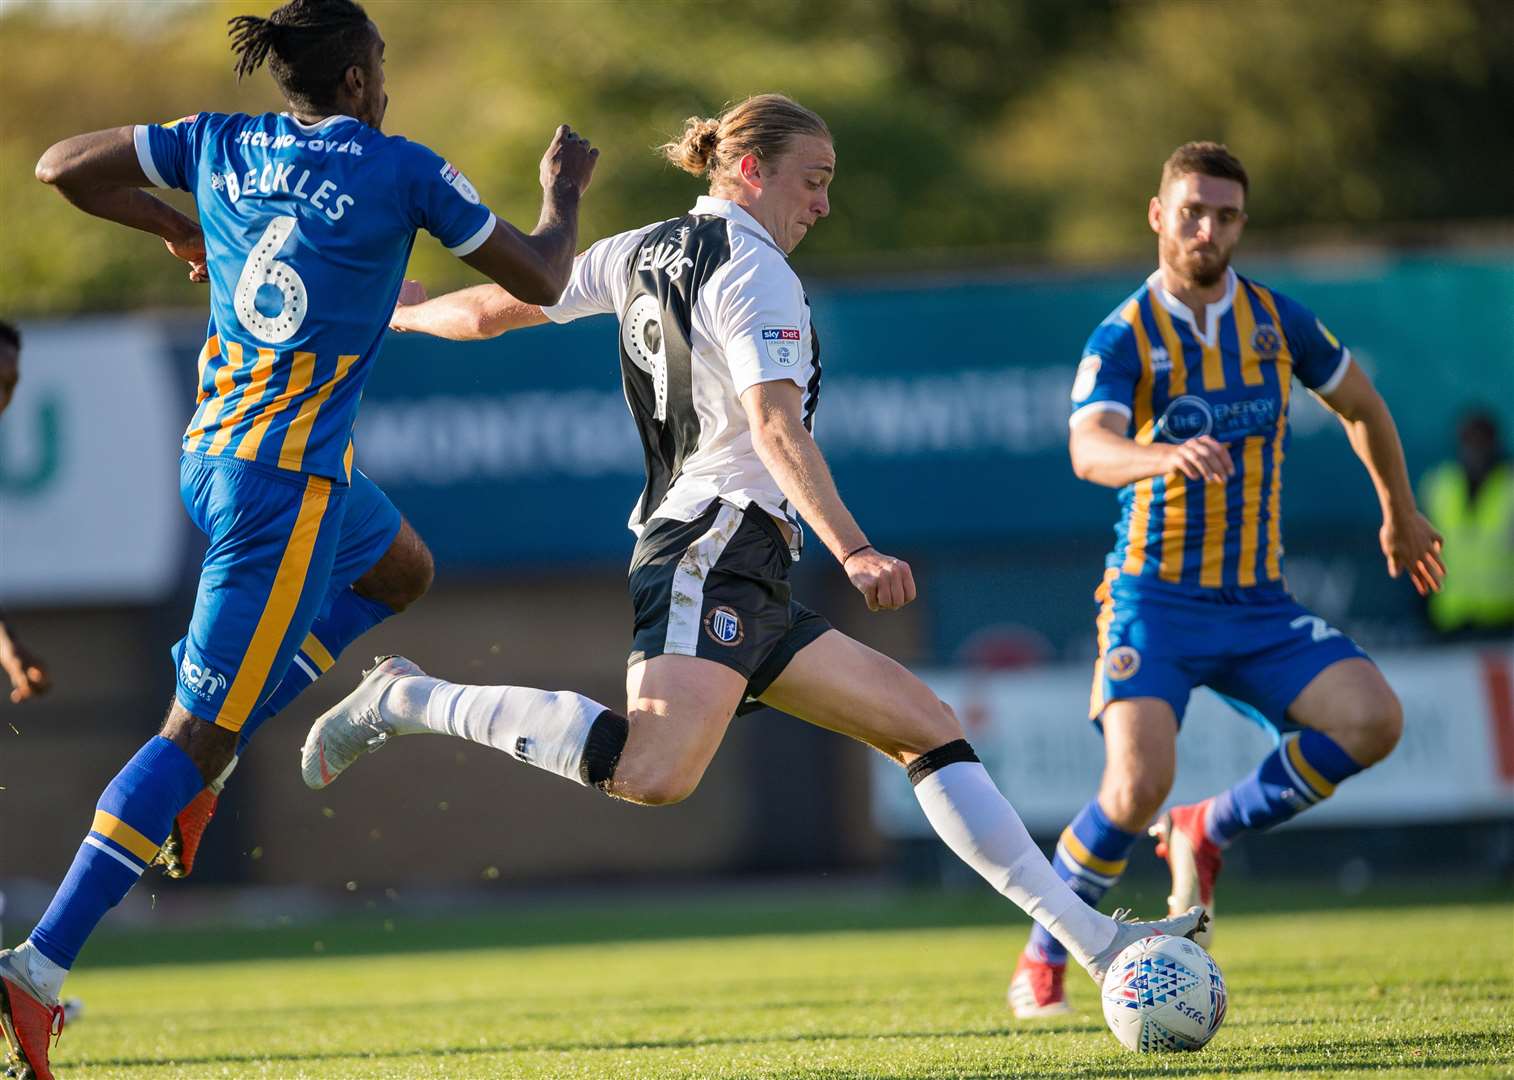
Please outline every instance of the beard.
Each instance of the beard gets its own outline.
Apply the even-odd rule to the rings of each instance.
[[[1209,248],[1186,252],[1178,240],[1164,240],[1163,260],[1182,277],[1195,286],[1202,288],[1210,287],[1221,281],[1229,267],[1231,251],[1212,244]]]

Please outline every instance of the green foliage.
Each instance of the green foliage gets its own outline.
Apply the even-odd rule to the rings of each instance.
[[[437,3],[369,2],[388,43],[389,129],[428,143],[465,169],[499,213],[528,228],[540,206],[535,164],[555,124],[568,120],[603,146],[602,164],[584,213],[586,238],[677,213],[699,186],[661,161],[651,148],[680,130],[681,120],[760,90],[786,90],[829,118],[840,155],[832,218],[799,251],[800,264],[873,266],[885,256],[928,250],[952,261],[1006,252],[1052,258],[1125,256],[1147,247],[1142,205],[1171,146],[1193,137],[1227,138],[1254,175],[1253,227],[1502,218],[1514,213],[1514,150],[1503,109],[1514,96],[1514,8],[1501,0],[1271,0],[1267,3],[998,0],[772,0],[758,5],[719,5],[700,0],[606,0]],[[30,166],[51,142],[83,130],[177,117],[201,109],[256,111],[281,107],[266,73],[237,86],[224,33],[226,18],[267,2],[46,5],[9,2],[0,14],[0,189],[10,226],[0,276],[0,309],[36,313],[202,302],[153,240],[84,217],[30,178]],[[411,271],[437,287],[473,280],[468,269],[423,240]]]
[[[274,1077],[592,1078],[850,1080],[936,1080],[995,1077],[1397,1075],[1504,1076],[1514,1047],[1506,1013],[1513,987],[1507,901],[1450,904],[1442,882],[1439,904],[1352,910],[1332,890],[1307,894],[1325,909],[1223,915],[1215,952],[1231,990],[1229,1018],[1213,1043],[1198,1054],[1137,1056],[1125,1052],[1105,1030],[1093,984],[1081,973],[1069,973],[1071,1016],[1021,1025],[1009,1017],[1002,996],[1027,924],[985,888],[963,899],[840,892],[802,900],[769,895],[554,906],[551,912],[516,907],[494,917],[429,922],[372,916],[324,926],[262,930],[263,953],[246,949],[248,932],[144,935],[143,966],[100,967],[91,959],[131,947],[129,938],[94,942],[68,988],[86,1001],[85,1020],[67,1030],[52,1060],[60,1075],[90,1080]]]

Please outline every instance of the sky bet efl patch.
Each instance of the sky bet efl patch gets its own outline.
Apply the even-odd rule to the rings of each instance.
[[[799,345],[801,338],[800,331],[795,328],[767,327],[762,330],[762,337],[769,360],[781,366],[792,366],[798,362],[800,350]]]
[[[480,197],[477,191],[468,179],[454,166],[449,162],[444,162],[441,172],[443,179],[461,194],[463,198],[469,202],[476,205],[480,203]]]

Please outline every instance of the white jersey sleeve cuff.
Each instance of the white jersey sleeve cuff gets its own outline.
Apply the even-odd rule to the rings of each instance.
[[[480,247],[493,232],[497,220],[495,214],[491,211],[482,225],[476,232],[459,244],[447,248],[448,252],[460,258],[469,255]]]
[[[1073,428],[1092,415],[1105,412],[1115,412],[1124,416],[1128,420],[1132,417],[1132,409],[1119,401],[1106,400],[1093,402],[1080,408],[1073,412],[1069,419],[1069,429]]]
[[[1344,379],[1351,365],[1353,359],[1349,349],[1343,349],[1342,358],[1336,369],[1326,381],[1314,389],[1314,393],[1321,396],[1326,396],[1335,390]]]
[[[133,140],[139,164],[144,174],[153,185],[162,189],[168,189],[171,185],[165,182],[154,161],[151,150],[149,131],[147,125],[136,125],[133,134]]]

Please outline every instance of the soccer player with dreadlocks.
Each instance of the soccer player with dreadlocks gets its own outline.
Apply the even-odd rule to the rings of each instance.
[[[265,19],[248,15],[230,20],[239,78],[268,63],[288,111],[251,116],[202,113],[160,125],[128,126],[76,136],[46,151],[36,173],[83,211],[154,234],[212,291],[209,330],[199,361],[197,407],[183,439],[180,488],[187,511],[209,540],[189,632],[174,648],[176,695],[163,725],[106,788],[72,867],[28,941],[0,954],[0,1021],[19,1075],[49,1080],[49,1035],[60,1021],[59,990],[87,937],[156,857],[179,815],[224,775],[248,736],[320,674],[353,639],[425,591],[430,556],[385,496],[353,464],[352,430],[363,384],[379,351],[418,229],[426,229],[456,255],[515,295],[555,303],[569,280],[576,246],[579,201],[591,178],[598,153],[565,125],[557,130],[539,167],[544,196],[540,221],[529,236],[494,217],[462,172],[424,146],[381,132],[386,106],[382,36],[361,7],[349,0],[292,0]],[[190,191],[197,201],[199,224],[142,190],[147,185]]]

